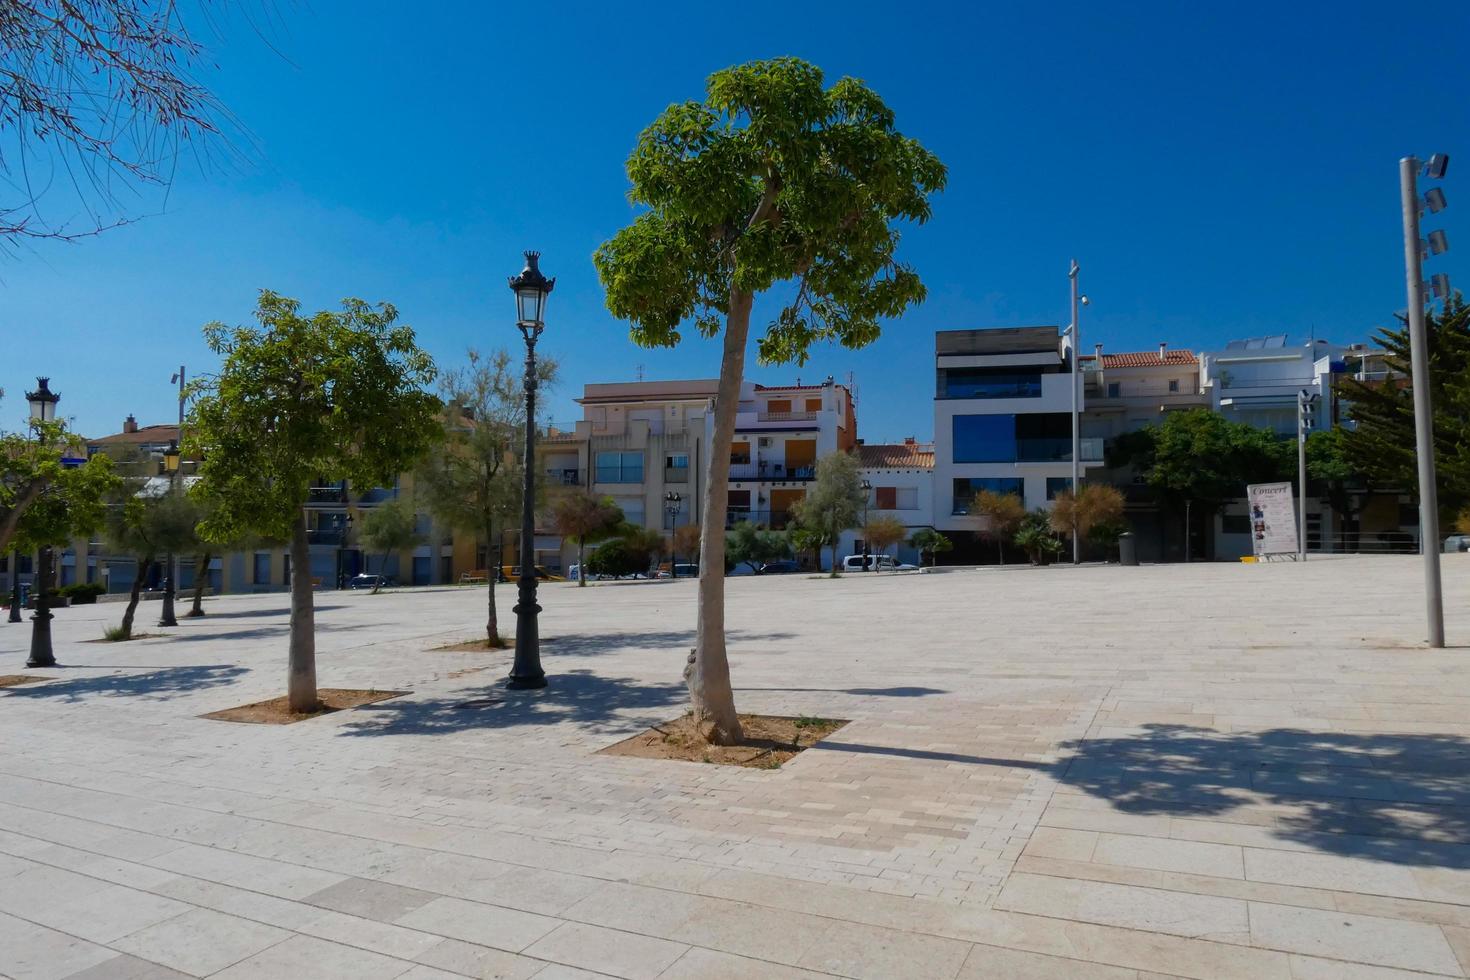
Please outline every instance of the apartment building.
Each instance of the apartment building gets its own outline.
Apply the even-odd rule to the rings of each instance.
[[[1209,396],[1209,407],[1231,419],[1291,436],[1297,432],[1297,401],[1299,392],[1306,389],[1320,396],[1316,409],[1316,427],[1329,427],[1337,412],[1333,375],[1345,373],[1348,348],[1319,339],[1296,347],[1287,346],[1285,334],[1229,342],[1224,350],[1203,353],[1200,358],[1201,389]]]
[[[700,523],[714,422],[713,407],[719,384],[716,379],[587,384],[578,402],[584,414],[571,431],[555,431],[542,438],[539,462],[550,485],[581,486],[614,499],[630,522],[671,533],[676,526]],[[728,488],[729,525],[745,520],[781,529],[815,475],[815,461],[827,453],[856,446],[856,414],[849,389],[828,379],[819,385],[768,386],[746,381],[741,386],[731,455]],[[544,516],[535,541],[539,562],[563,569],[574,560],[575,545],[560,540]]]
[[[958,561],[971,553],[974,537],[984,530],[982,519],[970,512],[970,501],[979,490],[1019,494],[1029,509],[1042,507],[1071,481],[1073,385],[1077,385],[1080,400],[1081,373],[1075,371],[1071,343],[1055,325],[1027,327],[940,331],[936,333],[935,366],[934,516],[936,527],[955,538]],[[1080,440],[1083,471],[1102,462],[1102,439],[1095,436]]]
[[[906,542],[917,529],[934,527],[934,471],[935,449],[933,443],[920,443],[916,437],[909,437],[899,444],[858,444],[856,448],[860,463],[862,479],[869,484],[867,518],[892,517],[902,522],[907,530],[906,540],[888,554],[895,554],[900,562],[919,564],[919,553]],[[839,556],[862,553],[864,544],[862,530],[857,528],[843,533],[839,541]]]
[[[1106,440],[1149,424],[1158,424],[1168,412],[1210,407],[1210,395],[1201,388],[1199,357],[1188,349],[1172,349],[1161,343],[1156,351],[1105,353],[1102,343],[1095,345],[1094,354],[1080,357],[1084,380],[1083,436]]]

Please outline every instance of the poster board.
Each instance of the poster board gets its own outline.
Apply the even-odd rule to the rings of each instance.
[[[1287,481],[1278,483],[1256,484],[1247,486],[1247,500],[1250,518],[1253,553],[1258,559],[1284,555],[1297,556],[1299,546],[1296,516],[1291,484]]]

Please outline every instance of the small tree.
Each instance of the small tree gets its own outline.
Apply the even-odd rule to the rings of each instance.
[[[672,533],[672,542],[671,546],[674,557],[687,556],[690,563],[698,565],[700,557],[699,545],[700,541],[700,526],[692,524],[677,526]]]
[[[119,628],[108,633],[110,639],[131,640],[135,616],[145,582],[160,558],[168,553],[186,549],[194,539],[198,512],[191,502],[175,494],[159,496],[141,496],[134,485],[125,485],[125,495],[110,508],[104,528],[104,539],[112,551],[131,555],[135,562],[135,571],[126,608]]]
[[[788,298],[757,344],[764,363],[804,362],[812,344],[828,339],[856,349],[878,338],[881,319],[897,317],[925,295],[917,274],[897,260],[896,220],[926,221],[932,196],[945,185],[945,169],[936,157],[897,130],[893,113],[872,90],[848,77],[825,89],[821,70],[794,57],[734,66],[709,77],[705,101],[674,103],[642,134],[627,166],[633,202],[646,208],[593,256],[612,314],[633,322],[633,341],[649,347],[677,345],[687,320],[706,338],[723,334],[721,363],[705,480],[696,645],[685,672],[695,722],[711,742],[731,745],[742,740],[726,656],[723,577],[728,470],[754,298],[782,283],[792,283]]]
[[[863,529],[865,539],[868,543],[870,551],[881,556],[891,547],[903,541],[906,536],[907,529],[903,522],[894,517],[885,515],[872,518],[867,522]],[[875,570],[882,567],[880,563],[875,566]]]
[[[971,506],[971,511],[984,517],[988,523],[987,534],[996,540],[998,552],[998,563],[1005,564],[1004,544],[1015,536],[1027,514],[1024,504],[1020,496],[1014,493],[998,493],[988,490],[981,490],[975,496]]]
[[[831,549],[832,566],[830,575],[835,578],[838,573],[837,546],[842,532],[858,525],[867,493],[862,489],[859,464],[855,455],[837,450],[818,460],[816,467],[816,478],[805,495],[794,507],[803,527],[818,531]]]
[[[1125,502],[1122,493],[1113,485],[1088,483],[1080,486],[1075,496],[1070,488],[1060,491],[1054,499],[1050,514],[1050,525],[1053,531],[1067,539],[1075,533],[1080,541],[1087,539],[1096,527],[1117,524],[1122,518]]]
[[[579,570],[578,587],[585,586],[587,576],[585,546],[615,535],[624,524],[624,514],[611,497],[597,495],[581,489],[558,495],[552,505],[553,522],[560,535],[576,540]]]
[[[374,582],[371,595],[379,592],[387,567],[388,556],[392,553],[411,549],[424,542],[425,537],[417,531],[417,516],[411,502],[401,498],[395,498],[366,511],[362,519],[358,537],[361,543],[371,552],[377,552],[380,556],[379,573]]]
[[[784,534],[758,527],[754,524],[742,521],[736,524],[726,541],[726,556],[732,564],[744,563],[754,572],[759,572],[764,563],[791,556],[791,545]]]
[[[1037,510],[1024,515],[1014,537],[1015,544],[1027,553],[1033,564],[1044,564],[1062,551],[1063,543],[1052,530],[1050,522],[1050,514],[1044,510]]]
[[[631,545],[625,538],[614,538],[599,546],[581,562],[581,578],[585,579],[588,573],[617,578],[646,573],[650,565],[650,558],[647,550]]]
[[[828,535],[820,529],[805,525],[798,518],[788,524],[787,537],[795,553],[799,555],[811,554],[814,569],[820,570],[821,550],[828,545]]]
[[[913,534],[909,541],[910,545],[918,550],[922,559],[924,555],[928,555],[931,568],[935,566],[937,554],[952,550],[953,544],[950,539],[933,528],[921,528]]]
[[[344,302],[344,310],[301,316],[299,302],[262,290],[256,314],[259,326],[230,328],[218,322],[205,327],[206,343],[225,360],[218,375],[199,383],[187,433],[188,451],[200,460],[201,481],[191,489],[210,509],[200,532],[212,540],[226,540],[248,533],[289,538],[292,565],[288,700],[292,712],[312,712],[318,707],[315,662],[313,597],[305,509],[311,487],[321,478],[362,487],[384,486],[417,463],[441,433],[438,401],[424,389],[435,376],[431,358],[416,346],[412,328],[396,324],[397,311],[388,303],[375,307],[354,298]]]
[[[442,419],[446,439],[443,450],[426,458],[417,475],[429,509],[441,523],[483,539],[489,552],[495,552],[505,527],[518,521],[523,493],[525,400],[522,377],[516,370],[509,352],[501,349],[484,356],[472,348],[467,354],[468,366],[445,374],[440,390],[447,404]],[[499,634],[495,590],[502,562],[497,555],[493,572],[487,576],[487,641],[490,647],[504,646]],[[538,385],[545,389],[555,383],[557,367],[550,358],[537,359]]]

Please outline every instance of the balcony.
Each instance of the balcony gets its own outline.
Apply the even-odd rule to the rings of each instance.
[[[738,523],[747,522],[775,530],[781,530],[786,528],[790,522],[791,516],[790,512],[783,510],[756,510],[732,507],[727,511],[726,520],[726,528],[731,529]]]
[[[671,483],[677,483],[682,484],[688,482],[689,468],[686,466],[682,467],[666,466],[664,470],[664,481],[666,484]]]
[[[345,545],[345,533],[343,529],[337,528],[320,528],[307,530],[308,545],[337,546]]]
[[[548,483],[555,486],[581,486],[580,472],[579,468],[557,468],[547,470],[545,475]]]
[[[810,411],[790,411],[786,412],[757,412],[757,421],[762,422],[771,422],[816,421],[818,413]]]
[[[1016,440],[1016,462],[1070,462],[1072,458],[1072,440],[1068,438],[1022,438]],[[1082,462],[1101,462],[1103,458],[1103,438],[1083,438],[1079,440]]]
[[[345,506],[347,502],[347,493],[344,485],[339,484],[335,486],[311,487],[308,492],[307,506]]]
[[[815,479],[815,465],[788,467],[784,464],[764,461],[756,463],[743,462],[738,464],[732,461],[729,477],[729,481],[746,481],[791,482],[808,481]]]

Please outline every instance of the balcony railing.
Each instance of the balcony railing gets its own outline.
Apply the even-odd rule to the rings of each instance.
[[[553,485],[570,486],[577,486],[581,485],[580,472],[579,468],[557,468],[547,470],[546,475],[548,482]]]
[[[812,421],[817,419],[818,413],[809,411],[789,411],[787,412],[761,412],[756,415],[759,422]]]
[[[667,466],[664,470],[664,483],[688,483],[689,468],[687,466],[683,467]]]
[[[755,510],[744,508],[732,507],[727,511],[725,528],[729,529],[742,522],[747,522],[768,528],[778,530],[786,528],[792,518],[790,512],[783,510]]]
[[[319,528],[317,529],[308,529],[307,533],[308,543],[312,545],[318,545],[339,546],[345,543],[345,531],[338,528]]]
[[[308,492],[308,505],[345,505],[347,501],[347,494],[344,486],[328,486],[324,487],[311,487]]]
[[[780,463],[770,463],[763,461],[758,463],[731,464],[729,477],[730,481],[809,481],[815,479],[815,465],[809,465],[790,467]]]
[[[1067,438],[1024,438],[1016,440],[1016,462],[1064,462],[1072,460],[1072,439]],[[1082,461],[1101,461],[1103,457],[1103,440],[1099,438],[1083,438],[1079,440]]]

